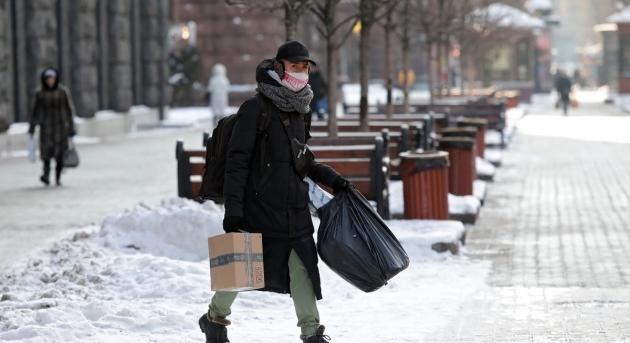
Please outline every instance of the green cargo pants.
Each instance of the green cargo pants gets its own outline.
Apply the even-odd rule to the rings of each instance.
[[[319,325],[319,315],[316,303],[316,298],[311,281],[304,265],[294,250],[292,250],[288,262],[290,281],[290,290],[298,320],[297,326],[301,328],[302,335],[307,336],[314,336]],[[238,292],[230,292],[218,291],[214,295],[209,306],[208,316],[213,317],[220,317],[225,318],[231,314],[231,307],[237,296]]]

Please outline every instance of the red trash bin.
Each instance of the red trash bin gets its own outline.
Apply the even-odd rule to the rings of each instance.
[[[462,117],[457,119],[457,125],[460,127],[472,127],[476,129],[476,140],[477,156],[484,158],[485,154],[485,138],[488,121],[482,118]]]
[[[449,153],[450,164],[449,171],[449,192],[455,195],[473,195],[473,185],[476,178],[476,166],[475,139],[464,137],[443,137],[438,140],[438,149]]]
[[[449,218],[448,199],[448,180],[449,158],[448,153],[441,151],[434,151],[432,152],[407,152],[400,154],[401,163],[400,167],[403,184],[404,202],[404,217],[407,219],[429,219],[444,220]]]

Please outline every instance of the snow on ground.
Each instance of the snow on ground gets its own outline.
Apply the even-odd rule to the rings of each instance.
[[[29,125],[29,123],[25,122],[20,122],[16,123],[12,123],[9,127],[7,134],[10,135],[24,134],[28,133]]]
[[[478,174],[487,176],[491,178],[496,174],[496,168],[492,163],[485,159],[484,158],[476,157],[476,170]]]
[[[125,213],[108,217],[101,227],[87,227],[37,254],[27,263],[15,266],[0,278],[0,341],[29,342],[174,342],[204,341],[197,325],[198,317],[205,311],[211,295],[207,255],[205,251],[206,235],[220,232],[221,207],[210,204],[201,205],[188,200],[174,199],[153,207],[142,204]],[[390,221],[389,225],[399,237],[410,257],[411,266],[380,290],[367,295],[348,284],[321,263],[322,282],[325,299],[319,303],[322,321],[335,341],[348,342],[387,342],[394,334],[397,342],[419,342],[430,339],[431,332],[455,319],[463,302],[482,288],[489,269],[489,264],[447,254],[437,254],[427,248],[427,238],[436,233],[427,230],[436,224],[413,221]],[[240,295],[233,308],[233,325],[229,327],[230,337],[236,342],[266,343],[271,341],[298,342],[298,330],[290,296],[261,292],[248,292]],[[454,235],[463,228],[452,222],[444,227],[443,235]],[[378,324],[378,330],[365,329],[370,325]]]
[[[506,127],[504,130],[504,138],[506,143],[510,142],[512,136],[513,136],[518,123],[523,119],[530,110],[530,105],[520,105],[517,107],[506,110]],[[501,135],[499,131],[493,130],[487,130],[485,140],[487,145],[493,145],[497,146],[501,145]]]
[[[616,143],[630,143],[630,136],[628,133],[630,129],[630,116],[607,116],[601,115],[589,116],[585,115],[573,116],[569,112],[569,116],[553,115],[543,115],[529,116],[520,122],[518,128],[523,133],[529,135],[564,138],[587,141],[594,141]]]
[[[164,125],[171,125],[194,126],[201,123],[206,123],[212,121],[214,116],[211,109],[208,107],[183,107],[179,108],[171,108],[167,113],[167,118],[163,122]],[[226,115],[237,113],[239,107],[228,107],[226,110]]]
[[[479,198],[472,196],[457,196],[452,194],[448,194],[449,209],[449,213],[454,214],[477,214],[481,206]],[[403,185],[402,181],[390,181],[389,185],[390,203],[390,212],[393,214],[404,214],[404,202]]]

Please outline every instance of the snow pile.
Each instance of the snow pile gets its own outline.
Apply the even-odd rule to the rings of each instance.
[[[41,252],[30,261],[0,276],[0,341],[33,342],[180,342],[203,341],[203,336],[197,326],[198,317],[206,310],[211,295],[208,261],[204,258],[198,261],[205,253],[206,235],[219,227],[219,207],[212,205],[200,205],[183,200],[170,200],[153,208],[141,205],[126,213],[108,218],[101,228],[89,227]],[[410,257],[410,267],[377,292],[366,294],[353,287],[320,262],[324,300],[319,303],[321,318],[334,340],[351,343],[388,341],[393,331],[400,342],[416,342],[428,339],[433,331],[456,319],[461,304],[483,287],[489,264],[447,254],[437,254],[426,248],[435,227],[441,224],[442,236],[447,235],[454,239],[462,230],[462,225],[451,222],[390,221],[389,225],[400,238]],[[233,341],[259,343],[274,341],[289,342],[296,341],[299,333],[290,296],[261,292],[245,292],[240,295],[233,307],[232,324],[229,329]],[[365,330],[365,323],[378,322],[379,330]],[[140,249],[124,248],[132,245]],[[203,245],[204,253],[197,251]],[[192,254],[183,254],[188,248]]]
[[[451,194],[448,195],[449,209],[449,214],[462,215],[476,214],[479,212],[481,205],[480,201],[477,197],[469,195],[467,196],[459,196]]]
[[[133,249],[140,252],[182,260],[198,261],[208,257],[207,242],[207,237],[223,233],[222,222],[224,209],[209,201],[202,204],[189,200],[180,198],[173,198],[162,202],[159,206],[151,207],[141,203],[132,210],[119,215],[108,216],[104,221],[100,233],[104,245],[116,249]]]
[[[499,149],[486,149],[484,153],[485,160],[491,163],[496,166],[497,166],[501,165],[503,156],[502,151]]]
[[[122,342],[147,341],[153,337],[160,337],[165,341],[178,341],[182,331],[191,331],[189,309],[201,310],[203,306],[196,306],[209,287],[207,263],[183,261],[145,254],[129,254],[109,249],[98,243],[99,237],[94,233],[97,228],[89,228],[69,239],[56,243],[48,250],[40,254],[21,269],[2,276],[0,283],[2,298],[0,302],[0,341],[39,342]]]
[[[387,223],[389,227],[403,245],[407,248],[412,247],[419,248],[418,252],[423,251],[428,251],[434,243],[452,243],[460,245],[460,241],[465,232],[465,227],[460,221],[442,220],[389,220]]]
[[[476,157],[476,169],[477,173],[484,176],[489,178],[493,178],[496,172],[496,167],[491,163],[487,160],[479,157]]]
[[[391,214],[400,214],[404,213],[404,200],[403,185],[402,181],[389,181],[389,204]]]
[[[462,215],[469,214],[477,214],[481,206],[479,198],[472,196],[458,196],[448,193],[449,213]],[[390,203],[390,212],[395,215],[404,213],[404,198],[402,181],[392,181],[389,183]],[[485,193],[485,188],[483,190]]]
[[[485,181],[479,180],[475,180],[473,184],[473,196],[478,199],[482,202],[485,200],[487,193],[487,184]]]
[[[486,133],[485,138],[485,142],[487,146],[501,146],[502,144],[502,137],[500,132],[495,130],[487,130]]]

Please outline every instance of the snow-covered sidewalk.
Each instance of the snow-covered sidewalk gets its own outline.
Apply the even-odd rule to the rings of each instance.
[[[0,340],[22,342],[174,342],[202,341],[203,337],[197,326],[198,316],[205,311],[210,297],[206,237],[220,232],[223,208],[207,203],[203,205],[180,199],[170,199],[155,207],[140,204],[130,211],[108,217],[100,227],[86,227],[38,254],[26,263],[16,266],[0,278]],[[393,333],[397,342],[419,342],[457,317],[461,304],[482,287],[490,265],[462,257],[435,253],[427,245],[431,237],[418,221],[388,221],[392,231],[397,234],[410,256],[411,266],[382,289],[370,294],[363,293],[341,279],[326,266],[320,262],[324,299],[320,304],[322,321],[336,342],[382,342],[391,340]],[[234,342],[298,342],[298,330],[290,297],[265,292],[249,292],[241,295],[234,306],[230,336]],[[378,324],[378,331],[368,328]]]

